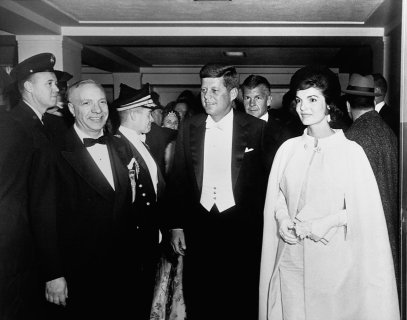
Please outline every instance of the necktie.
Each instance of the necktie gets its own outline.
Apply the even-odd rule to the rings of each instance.
[[[84,138],[83,141],[85,148],[90,147],[98,143],[101,144],[106,144],[106,136],[102,136],[97,139],[89,138]]]

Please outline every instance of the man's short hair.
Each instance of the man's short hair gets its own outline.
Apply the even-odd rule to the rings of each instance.
[[[374,96],[368,96],[352,95],[346,94],[346,99],[349,103],[351,108],[354,109],[365,109],[374,108]]]
[[[386,95],[388,86],[387,87],[387,82],[385,78],[379,73],[377,73],[373,74],[373,75],[375,87],[379,88],[382,96],[384,97]]]
[[[216,78],[223,77],[225,86],[229,91],[234,88],[239,89],[239,77],[236,70],[233,66],[218,64],[211,63],[204,65],[200,71],[200,79],[207,78]]]
[[[254,75],[252,74],[246,78],[242,84],[242,90],[244,90],[244,88],[251,89],[253,89],[261,85],[265,87],[269,92],[271,88],[270,82],[269,84],[268,80],[264,77],[259,75]]]
[[[74,83],[68,87],[67,96],[68,102],[71,102],[71,98],[75,90],[87,84],[93,84],[99,88],[103,92],[105,92],[103,86],[91,79],[84,79],[86,80],[81,80]]]

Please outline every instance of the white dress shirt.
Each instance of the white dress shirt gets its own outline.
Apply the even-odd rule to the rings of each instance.
[[[126,127],[120,126],[119,131],[130,141],[140,154],[144,160],[148,168],[153,184],[156,195],[157,195],[158,175],[157,170],[157,166],[155,161],[148,150],[143,142],[145,141],[145,134],[139,134],[135,131]]]
[[[215,203],[220,213],[235,205],[235,202],[232,187],[231,165],[232,151],[233,121],[233,111],[231,110],[227,115],[218,122],[214,122],[212,118],[208,116],[206,122],[206,129],[204,145],[204,154],[203,177],[202,190],[200,202],[204,208],[209,212]]]
[[[98,143],[94,145],[86,148],[89,153],[109,183],[113,189],[115,189],[114,182],[113,174],[109,155],[108,150],[106,145]],[[81,131],[75,123],[74,125],[74,129],[83,143],[84,138],[93,138],[86,134]],[[102,129],[97,138],[103,135]]]
[[[375,111],[379,113],[380,111],[383,107],[385,103],[385,101],[383,101],[381,102],[376,104],[375,107]]]
[[[263,116],[260,117],[260,119],[266,121],[264,122],[268,122],[269,115],[267,111]]]

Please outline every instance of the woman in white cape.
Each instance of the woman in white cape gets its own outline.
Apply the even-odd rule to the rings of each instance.
[[[331,129],[326,116],[340,94],[339,81],[334,73],[325,67],[309,66],[298,70],[291,79],[290,90],[296,94],[296,109],[303,124],[307,126],[302,136],[288,140],[278,150],[270,174],[265,205],[263,243],[260,282],[260,297],[259,316],[261,320],[347,320],[351,319],[364,320],[394,320],[400,318],[394,269],[383,209],[375,177],[363,149],[355,143],[346,139],[342,131]]]

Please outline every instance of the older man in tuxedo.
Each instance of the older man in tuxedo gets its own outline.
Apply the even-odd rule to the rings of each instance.
[[[184,122],[177,138],[173,174],[170,176],[168,226],[170,230],[173,248],[177,254],[185,255],[184,274],[184,292],[188,318],[195,319],[255,319],[258,307],[258,280],[260,261],[264,199],[267,177],[263,156],[263,148],[262,144],[265,122],[232,109],[234,101],[238,94],[238,75],[234,67],[209,63],[201,69],[201,100],[206,112],[192,117]]]
[[[131,206],[129,171],[126,167],[127,155],[126,147],[117,137],[102,134],[108,115],[108,107],[104,89],[92,80],[83,80],[71,86],[68,91],[69,109],[75,119],[74,125],[54,147],[42,149],[35,158],[34,163],[36,170],[33,176],[36,191],[33,195],[31,203],[33,228],[36,234],[38,250],[41,256],[43,275],[46,282],[46,299],[53,304],[66,306],[64,312],[69,319],[110,319],[119,318],[127,314],[135,315],[138,305],[133,294],[137,289],[139,270],[136,241],[137,227],[131,224],[131,215],[135,214]]]
[[[296,125],[296,122],[292,121],[282,121],[278,115],[282,113],[285,110],[270,109],[272,99],[271,90],[271,86],[267,79],[259,75],[249,75],[244,81],[241,86],[242,90],[243,102],[246,113],[265,121],[267,123],[266,127],[265,142],[265,149],[267,153],[267,166],[269,171],[270,169],[276,152],[280,145],[288,139],[302,134],[303,128]]]
[[[20,91],[21,101],[8,112],[1,112],[0,119],[0,231],[1,236],[0,247],[0,319],[27,319],[31,317],[36,317],[38,304],[36,286],[37,273],[35,252],[30,228],[28,206],[28,199],[30,195],[29,178],[33,170],[32,165],[32,156],[40,147],[49,143],[46,131],[41,120],[43,114],[56,103],[58,91],[56,84],[57,79],[53,71],[55,57],[50,53],[43,53],[31,57],[16,65],[10,75]]]
[[[149,84],[144,85],[139,91],[122,83],[119,97],[113,104],[118,112],[120,119],[120,126],[117,132],[116,136],[123,140],[128,147],[128,163],[133,158],[133,168],[135,171],[132,193],[134,202],[137,207],[137,214],[133,216],[139,233],[139,240],[143,245],[139,253],[139,257],[143,266],[143,281],[139,284],[141,293],[139,297],[139,301],[144,307],[143,316],[139,319],[149,319],[151,307],[154,285],[156,267],[158,262],[159,252],[159,225],[160,203],[164,194],[165,184],[160,168],[153,156],[148,145],[145,143],[146,135],[150,130],[153,119],[152,115],[152,111],[157,107],[151,98]]]

